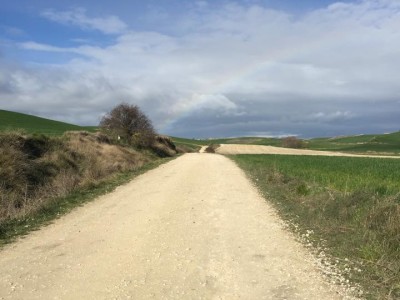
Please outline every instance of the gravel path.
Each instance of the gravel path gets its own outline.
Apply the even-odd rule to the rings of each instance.
[[[246,178],[244,174],[234,163],[224,156],[209,154],[187,154],[139,177],[115,191],[79,208],[51,224],[0,251],[0,299],[235,299],[340,299],[337,287],[326,284],[316,268],[311,255],[283,229],[283,225],[275,213]]]
[[[302,149],[297,149],[277,147],[272,146],[256,145],[234,144],[221,144],[219,148],[215,151],[220,154],[228,155],[247,154],[268,154],[291,155],[303,155],[326,156],[334,156],[357,157],[365,157],[388,158],[395,158],[399,159],[400,156],[373,155],[361,155],[346,153],[325,151],[321,151]]]

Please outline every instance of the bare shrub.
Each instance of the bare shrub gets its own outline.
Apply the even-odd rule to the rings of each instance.
[[[111,141],[108,136],[100,132],[96,132],[95,135],[95,139],[96,137],[97,142],[102,143],[110,144],[111,142]]]
[[[155,131],[151,122],[146,115],[142,112],[138,106],[134,105],[130,105],[126,103],[122,103],[114,108],[103,117],[99,125],[102,128],[107,132],[113,134],[115,139],[116,135],[121,138],[129,144],[141,147],[149,147],[153,143],[155,136]]]
[[[176,146],[175,145],[170,137],[161,135],[157,135],[155,138],[155,141],[165,145],[166,146],[171,149],[175,151],[176,150]]]
[[[184,145],[178,145],[176,148],[176,152],[181,154],[186,153],[191,153],[198,152],[198,149],[195,149],[191,147]],[[200,148],[199,146],[198,148]]]
[[[151,149],[160,157],[171,157],[177,154],[177,150],[175,145],[169,137],[159,135],[155,137],[154,141],[151,146]]]
[[[288,148],[298,148],[296,149],[304,148],[305,146],[305,144],[303,140],[299,139],[298,138],[294,136],[289,136],[291,137],[287,137],[283,139],[282,140],[282,146]]]
[[[214,144],[210,144],[205,150],[206,153],[216,153],[216,149],[220,147],[220,145]]]

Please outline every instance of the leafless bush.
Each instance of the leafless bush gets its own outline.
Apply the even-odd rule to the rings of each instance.
[[[138,106],[134,105],[130,105],[126,103],[122,103],[113,109],[103,117],[99,125],[106,132],[110,133],[116,137],[120,137],[129,144],[141,147],[149,147],[153,143],[155,136],[155,131],[151,122],[146,115],[142,112]]]
[[[282,146],[288,148],[298,148],[296,149],[304,148],[305,146],[305,144],[303,140],[296,138],[298,137],[292,136],[291,137],[287,137],[283,139],[282,140]]]
[[[158,156],[163,157],[171,157],[177,154],[177,150],[175,145],[169,137],[159,135],[155,137],[154,141],[151,146],[151,148]]]
[[[205,150],[206,153],[216,153],[216,149],[220,147],[220,145],[214,144],[210,144]]]

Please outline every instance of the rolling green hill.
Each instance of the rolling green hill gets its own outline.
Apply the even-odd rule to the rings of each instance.
[[[376,153],[400,153],[400,131],[397,132],[386,134],[348,136],[344,137],[324,138],[318,138],[309,140],[308,143],[307,148],[315,150],[344,151],[342,152],[356,152],[363,153],[367,152]]]
[[[201,146],[213,144],[245,144],[262,145],[281,146],[282,141],[278,138],[274,138],[252,137],[245,137],[227,138],[205,139],[190,139],[174,137],[171,137],[176,144],[180,144],[193,145]]]
[[[34,133],[56,135],[62,134],[66,131],[80,131],[78,130],[94,131],[94,127],[83,127],[75,125],[53,120],[43,118],[31,115],[9,111],[4,110],[0,110],[0,131],[21,129],[26,131],[28,133]]]
[[[306,140],[305,148],[315,150],[337,151],[357,153],[400,154],[400,131],[387,134],[374,134],[351,136],[328,138],[317,138]],[[98,127],[92,126],[86,126],[84,127],[53,120],[43,118],[26,114],[3,110],[0,110],[0,131],[22,129],[29,133],[34,133],[56,135],[62,134],[66,131],[77,131],[82,130],[94,132]],[[174,143],[195,149],[199,146],[213,144],[250,144],[259,145],[282,146],[282,140],[278,138],[248,137],[225,138],[215,139],[205,139],[201,140],[172,137]]]
[[[400,131],[388,134],[362,135],[328,138],[317,138],[305,140],[304,148],[313,150],[332,151],[337,151],[355,153],[388,154],[400,154]],[[257,145],[282,146],[282,139],[278,138],[248,137],[226,138],[201,140],[193,139],[188,139],[173,137],[174,143],[190,146],[198,146],[214,144],[248,144]]]

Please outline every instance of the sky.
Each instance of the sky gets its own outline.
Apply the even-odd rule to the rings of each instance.
[[[81,125],[97,125],[103,115],[122,102],[139,106],[152,121],[156,129],[163,134],[192,138],[232,137],[239,136],[283,136],[294,135],[302,138],[392,132],[400,130],[400,0],[349,0],[340,2],[328,0],[236,0],[121,0],[117,1],[95,0],[20,0],[3,2],[0,8],[0,109],[17,111]]]

